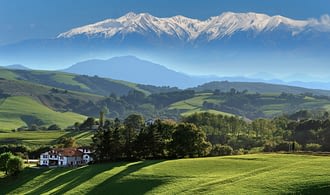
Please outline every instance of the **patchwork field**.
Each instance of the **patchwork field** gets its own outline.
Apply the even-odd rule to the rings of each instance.
[[[317,194],[326,194],[330,192],[330,157],[326,156],[320,156],[285,154],[253,154],[248,155],[191,159],[169,160],[163,161],[159,160],[134,162],[125,162],[93,165],[76,168],[39,169],[33,168],[27,168],[17,179],[9,178],[1,178],[0,181],[1,194],[92,194],[287,194],[291,193],[306,194],[310,193]]]

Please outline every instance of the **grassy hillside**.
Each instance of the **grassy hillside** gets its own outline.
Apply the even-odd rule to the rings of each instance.
[[[249,92],[265,94],[265,93],[269,93],[276,94],[284,92],[284,93],[297,94],[308,93],[312,93],[315,95],[323,95],[328,96],[330,95],[330,91],[328,90],[310,89],[299,87],[283,85],[254,82],[238,82],[218,81],[213,81],[215,82],[210,82],[191,89],[200,92],[210,90],[212,91],[218,89],[222,91],[229,91],[233,88],[237,90],[237,91],[241,91],[248,90]]]
[[[26,96],[17,96],[13,97],[9,97],[4,99],[0,99],[0,122],[2,130],[14,129],[21,126],[25,126],[28,124],[35,124],[43,126],[48,126],[52,124],[57,124],[63,128],[73,124],[75,122],[81,122],[86,119],[86,116],[70,112],[58,112],[54,111],[31,98]]]
[[[107,96],[113,93],[120,96],[126,94],[131,90],[138,90],[147,94],[150,94],[150,92],[144,89],[142,89],[136,84],[128,82],[123,81],[119,81],[95,76],[77,75],[73,74],[54,71],[28,70],[17,70],[1,69],[0,67],[0,78],[8,80],[23,81],[27,83],[40,84],[52,87],[75,91],[87,93],[98,94],[98,95]]]
[[[255,154],[251,155],[208,158],[174,160],[162,161],[158,160],[127,163],[123,162],[107,164],[101,164],[76,168],[40,169],[28,168],[17,179],[9,178],[0,178],[0,188],[3,194],[61,194],[65,193],[70,194],[286,194],[297,193],[305,194],[309,193],[318,194],[325,194],[330,192],[330,157],[311,156],[301,155],[269,154]]]
[[[18,144],[22,144],[28,146],[54,145],[60,137],[73,137],[79,145],[88,145],[92,142],[91,138],[93,134],[93,132],[91,131],[75,132],[57,131],[54,130],[50,131],[33,131],[11,132],[1,132],[0,135],[0,145],[4,145],[11,144],[15,145]]]
[[[168,106],[168,110],[178,110],[181,115],[188,115],[195,112],[210,112],[228,115],[234,115],[243,116],[252,119],[260,117],[265,117],[269,118],[278,115],[286,113],[292,113],[301,110],[330,110],[330,99],[326,97],[315,97],[304,95],[292,95],[270,94],[250,94],[238,93],[232,94],[228,93],[224,93],[216,95],[213,93],[196,93],[194,97],[176,102]]]

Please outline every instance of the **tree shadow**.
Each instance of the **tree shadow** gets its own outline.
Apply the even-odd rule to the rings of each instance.
[[[34,180],[36,177],[41,176],[41,179],[44,178],[46,179],[55,176],[60,173],[58,171],[46,168],[42,168],[38,169],[34,168],[25,168],[25,170],[16,177],[11,176],[7,176],[2,178],[0,178],[0,186],[1,192],[0,194],[7,194],[24,185]]]
[[[108,193],[115,194],[144,194],[149,191],[158,186],[166,182],[164,179],[156,176],[153,177],[151,176],[143,178],[139,177],[134,177],[127,179],[122,179],[125,177],[143,168],[163,162],[165,160],[150,160],[146,161],[142,161],[136,164],[130,165],[124,170],[114,175],[103,182],[96,186],[92,189],[86,194],[104,194]]]
[[[120,162],[122,163],[100,164],[82,167],[74,169],[64,168],[55,168],[62,171],[63,174],[63,169],[67,169],[67,172],[53,180],[52,180],[44,185],[41,186],[26,194],[40,194],[48,192],[55,189],[60,185],[66,184],[64,186],[57,191],[52,194],[62,194],[66,192],[87,181],[91,178],[105,171],[111,170],[112,169],[118,166],[122,166],[126,164],[128,164]]]
[[[297,190],[294,194],[330,194],[330,184],[318,184],[313,185],[309,185],[305,186],[302,188]]]

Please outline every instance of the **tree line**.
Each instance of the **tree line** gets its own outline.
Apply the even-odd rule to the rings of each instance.
[[[98,161],[109,161],[139,159],[172,158],[213,156],[246,153],[253,151],[263,152],[305,150],[306,151],[330,151],[330,121],[329,114],[326,112],[318,118],[311,118],[302,111],[289,116],[282,116],[271,119],[257,119],[252,121],[248,121],[243,118],[232,116],[219,115],[210,113],[197,113],[184,117],[178,122],[171,120],[161,120],[161,119],[146,121],[140,114],[132,114],[122,121],[118,119],[112,120],[106,120],[95,133],[92,139],[92,146],[95,151],[95,156]],[[298,115],[298,118],[292,119]]]
[[[139,159],[177,158],[186,157],[186,156],[193,157],[206,156],[211,151],[211,144],[207,140],[205,132],[192,123],[177,123],[171,120],[163,120],[145,121],[141,115],[136,114],[132,114],[123,121],[117,119],[113,120],[106,120],[103,125],[99,127],[92,138],[93,141],[92,146],[95,151],[95,158],[99,161],[132,160]]]

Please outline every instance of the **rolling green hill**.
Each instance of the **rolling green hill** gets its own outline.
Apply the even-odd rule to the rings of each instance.
[[[17,145],[34,146],[38,147],[43,146],[50,146],[55,145],[58,140],[62,137],[73,137],[79,145],[88,145],[92,142],[91,138],[94,132],[90,131],[74,132],[66,131],[50,130],[52,131],[46,130],[42,131],[38,130],[39,131],[28,131],[12,132],[8,131],[4,132],[0,132],[0,145],[6,145],[10,144],[13,145]]]
[[[272,117],[284,114],[290,114],[303,109],[309,110],[324,111],[330,110],[330,91],[309,89],[288,86],[259,83],[227,82],[214,82],[199,86],[191,90],[181,90],[177,88],[141,85],[123,81],[119,81],[106,78],[94,77],[51,71],[21,70],[9,70],[0,68],[0,111],[2,123],[0,129],[7,129],[16,128],[23,125],[29,125],[37,123],[45,126],[51,123],[58,123],[61,127],[71,123],[75,119],[72,115],[92,116],[97,117],[100,110],[107,107],[109,111],[108,117],[117,117],[122,119],[133,113],[139,113],[148,118],[153,118],[157,117],[179,119],[184,116],[197,112],[209,112],[227,115],[235,115],[251,119]],[[23,107],[30,104],[39,111],[34,113],[33,108]],[[8,103],[14,104],[9,112]],[[14,101],[23,103],[18,107]],[[48,115],[49,111],[57,114]],[[236,89],[231,91],[232,87]]]
[[[126,94],[132,90],[138,90],[146,94],[150,94],[150,92],[141,88],[136,84],[124,81],[114,80],[95,76],[77,75],[73,74],[54,71],[28,70],[17,70],[1,69],[0,67],[0,79],[24,81],[27,83],[40,84],[52,87],[68,90],[107,96],[113,93],[119,96]]]
[[[75,122],[80,122],[86,119],[86,116],[81,115],[76,113],[68,112],[57,112],[51,109],[36,101],[30,97],[24,96],[15,96],[13,97],[9,97],[4,100],[0,99],[1,102],[0,107],[0,119],[1,129],[7,130],[10,129],[14,129],[21,126],[25,126],[28,124],[34,124],[42,126],[48,126],[52,124],[56,124],[63,128],[73,124]]]
[[[290,154],[253,154],[247,155],[191,159],[171,160],[164,161],[160,160],[133,162],[124,162],[92,165],[76,168],[39,169],[33,168],[28,168],[17,178],[0,178],[0,191],[5,194],[81,194],[327,194],[330,190],[330,158],[326,156],[294,155]]]
[[[238,91],[242,91],[246,90],[253,93],[270,94],[276,94],[283,93],[296,94],[311,93],[315,95],[323,95],[328,96],[330,95],[330,91],[326,90],[314,89],[310,89],[299,87],[283,85],[275,84],[264,83],[254,82],[237,82],[220,81],[216,81],[207,83],[204,84],[191,89],[197,92],[209,91],[220,90],[220,91],[227,92],[231,90],[232,88],[237,90]]]
[[[228,92],[216,94],[214,93],[200,93],[195,93],[194,97],[183,100],[170,104],[168,108],[170,110],[177,110],[182,116],[196,112],[210,112],[228,115],[237,115],[252,119],[263,117],[264,118],[269,118],[283,114],[290,114],[300,110],[329,111],[330,105],[330,99],[325,96],[310,96],[302,94],[298,95],[286,94],[258,94],[237,92],[233,93]]]

